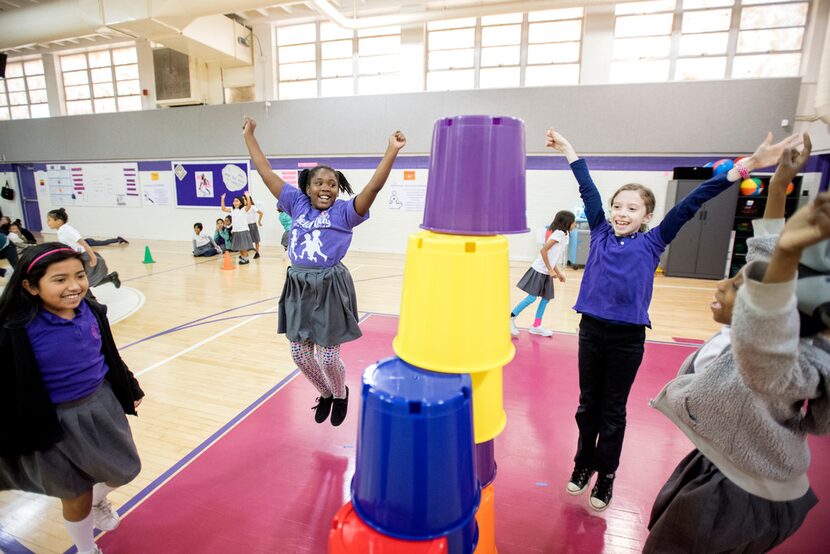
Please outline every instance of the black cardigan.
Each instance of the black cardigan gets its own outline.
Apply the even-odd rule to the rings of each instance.
[[[51,400],[43,383],[25,326],[5,322],[0,329],[0,457],[13,457],[50,447],[62,438],[63,430],[57,418],[55,407]],[[87,297],[87,302],[98,322],[102,340],[102,351],[109,370],[105,377],[126,414],[136,415],[134,402],[145,396],[138,382],[119,356],[106,315],[106,307]]]

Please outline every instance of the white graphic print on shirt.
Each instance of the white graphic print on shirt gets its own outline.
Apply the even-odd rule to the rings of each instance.
[[[312,262],[317,262],[316,255],[319,254],[324,260],[328,261],[328,256],[325,255],[322,250],[323,243],[320,239],[320,231],[316,229],[310,234],[305,232],[304,236],[303,251],[300,253],[299,258],[305,257]]]

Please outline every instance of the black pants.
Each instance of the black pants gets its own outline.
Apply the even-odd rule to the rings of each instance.
[[[575,417],[579,431],[577,451],[574,461],[577,467],[585,467],[597,470],[601,474],[614,473],[618,467],[626,425],[626,403],[643,356],[646,329],[642,326],[633,326],[610,323],[583,314],[580,324],[578,357],[580,392],[579,405]]]
[[[9,241],[5,247],[0,250],[0,259],[4,259],[4,258],[8,260],[13,269],[16,265],[18,260],[18,255],[17,250],[14,244]]]

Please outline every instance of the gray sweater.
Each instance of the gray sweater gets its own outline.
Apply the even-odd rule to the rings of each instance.
[[[807,492],[809,484],[806,474],[810,460],[806,435],[830,433],[830,340],[822,335],[800,340],[794,281],[776,284],[761,283],[768,262],[760,258],[769,259],[777,237],[768,237],[750,240],[751,260],[744,269],[744,284],[738,292],[733,311],[731,345],[700,374],[690,373],[696,353],[682,364],[678,377],[667,384],[650,403],[674,422],[706,457],[731,481],[749,493],[774,501],[785,501],[799,498]]]

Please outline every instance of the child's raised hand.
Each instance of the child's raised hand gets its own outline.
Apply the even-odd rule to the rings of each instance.
[[[789,147],[784,149],[771,182],[778,183],[785,185],[789,184],[796,175],[802,170],[810,156],[812,147],[811,140],[809,134],[805,132],[803,135],[803,148],[800,153],[795,147]]]
[[[222,193],[220,197],[221,200],[224,200],[226,196],[226,193]]]
[[[244,116],[243,125],[243,136],[253,136],[256,126],[255,120],[247,116]]]
[[[406,137],[402,132],[398,130],[391,135],[389,139],[389,147],[398,150],[402,149],[406,144]]]
[[[787,252],[800,254],[804,249],[823,240],[830,238],[830,191],[818,195],[815,200],[798,210],[787,222],[779,239],[778,248]]]
[[[781,157],[784,150],[788,148],[795,148],[801,144],[802,140],[800,135],[794,134],[775,144],[772,143],[773,137],[772,132],[769,132],[765,140],[759,145],[754,153],[743,162],[747,169],[751,170],[770,166],[776,164]]]
[[[546,139],[547,141],[546,146],[557,150],[564,153],[568,150],[573,150],[573,148],[565,137],[552,128],[548,128],[546,135]]]

